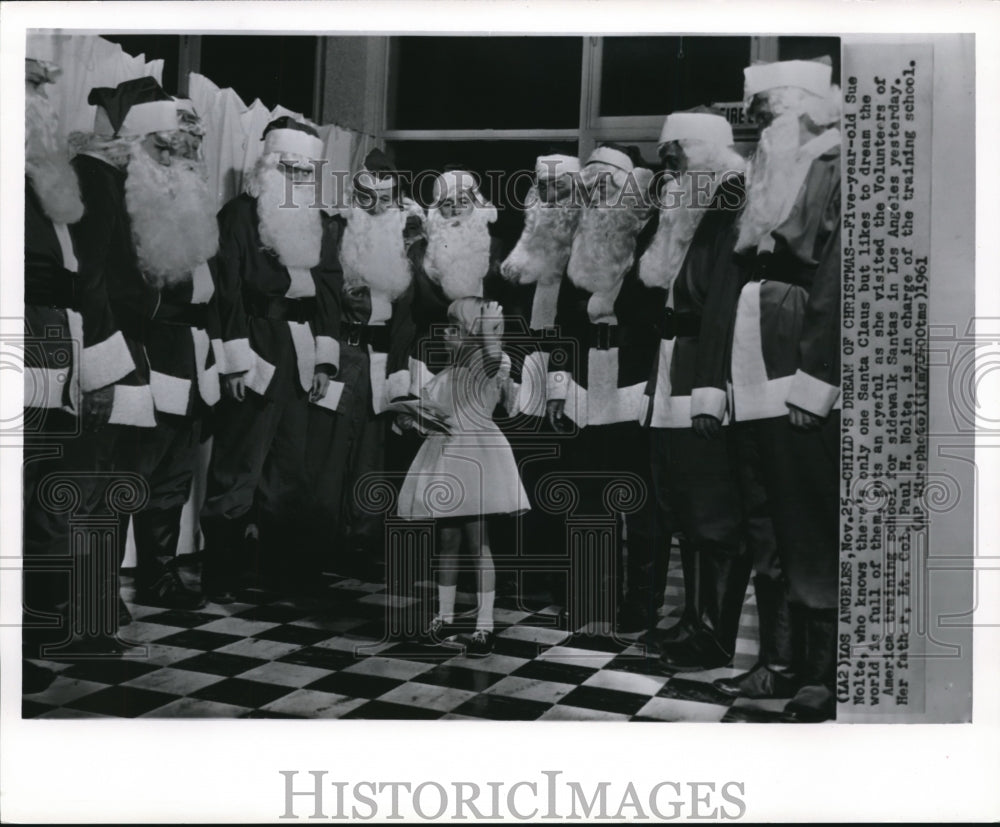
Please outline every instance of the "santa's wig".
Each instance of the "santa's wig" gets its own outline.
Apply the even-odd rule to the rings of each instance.
[[[488,204],[484,206],[475,205],[465,214],[445,218],[437,206],[429,208],[425,227],[428,240],[424,258],[424,269],[428,276],[441,287],[446,296],[451,299],[480,295],[482,291],[482,282],[489,268],[491,239],[488,226],[497,219],[496,207]]]
[[[345,285],[350,286],[366,285],[370,288],[385,293],[391,301],[402,294],[411,282],[410,262],[406,252],[404,236],[407,214],[401,207],[393,206],[377,214],[355,206],[346,211],[347,223],[342,239],[340,251],[340,261],[343,268]]]
[[[247,181],[246,191],[256,199],[260,234],[263,244],[275,253],[284,266],[310,269],[318,264],[320,259],[323,229],[317,189],[318,183],[312,182],[293,184],[279,167],[279,163],[291,165],[311,165],[311,161],[303,157],[293,157],[273,151],[260,157]]]
[[[746,166],[745,160],[729,146],[696,139],[684,139],[679,142],[685,155],[685,171],[667,179],[659,196],[660,205],[657,229],[652,241],[640,259],[639,276],[643,283],[653,287],[670,287],[680,270],[690,244],[704,214],[710,206],[718,186],[726,176],[735,173],[742,174]]]
[[[58,135],[58,115],[49,98],[36,87],[28,85],[26,93],[25,152],[25,171],[46,215],[56,223],[71,224],[81,220],[84,210],[77,176],[70,163],[69,156]]]
[[[545,285],[554,283],[561,279],[569,259],[573,235],[579,223],[581,209],[569,198],[559,202],[544,202],[538,197],[537,186],[532,186],[526,200],[524,228],[516,246],[501,266],[501,274],[510,281],[524,284],[539,283]]]
[[[125,187],[125,198],[138,260],[142,271],[159,287],[189,281],[194,270],[216,253],[218,246],[218,226],[215,216],[215,204],[201,166],[190,162],[178,161],[166,166],[153,159],[139,143],[132,146]]]

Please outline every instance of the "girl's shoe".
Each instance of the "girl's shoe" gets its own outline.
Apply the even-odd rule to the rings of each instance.
[[[430,622],[429,627],[429,633],[435,639],[441,641],[455,637],[458,633],[459,629],[454,622],[445,621],[441,615],[435,615]]]
[[[492,653],[494,646],[494,632],[482,629],[477,629],[469,639],[466,645],[466,655],[470,657],[484,657]]]

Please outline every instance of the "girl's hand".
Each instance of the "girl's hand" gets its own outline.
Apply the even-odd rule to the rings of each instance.
[[[396,423],[400,430],[407,431],[415,429],[417,424],[415,418],[407,414],[398,414],[396,418]]]
[[[479,318],[477,321],[478,331],[473,331],[485,337],[497,337],[502,336],[504,330],[503,309],[501,305],[497,302],[488,302],[482,305]]]

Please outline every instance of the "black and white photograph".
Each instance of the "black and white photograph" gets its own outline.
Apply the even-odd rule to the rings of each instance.
[[[996,580],[982,496],[996,483],[983,465],[991,429],[997,323],[976,293],[984,238],[977,147],[982,46],[978,34],[866,34],[826,27],[722,32],[639,20],[601,29],[398,26],[372,4],[339,27],[332,3],[310,28],[307,4],[293,4],[289,27],[221,20],[200,26],[159,13],[144,25],[61,23],[58,13],[17,21],[24,62],[23,197],[8,155],[19,150],[19,58],[4,57],[4,205],[24,218],[4,228],[1,356],[4,382],[4,714],[25,730],[101,733],[171,721],[195,743],[222,731],[240,739],[293,718],[300,738],[359,739],[365,755],[392,732],[415,733],[434,794],[391,797],[344,762],[270,764],[257,770],[274,803],[254,820],[307,817],[448,819],[525,817],[645,819],[766,817],[739,776],[716,778],[706,794],[674,755],[670,782],[618,768],[614,791],[572,780],[558,793],[559,760],[532,760],[504,794],[435,769],[435,741],[464,743],[471,769],[494,737],[579,745],[601,766],[612,733],[649,751],[698,742],[686,725],[745,724],[711,729],[715,749],[764,737],[837,750],[859,730],[915,735],[921,724],[997,723],[997,704],[972,686],[996,654]],[[199,812],[198,819],[252,818],[223,808]],[[345,785],[323,798],[319,774]]]

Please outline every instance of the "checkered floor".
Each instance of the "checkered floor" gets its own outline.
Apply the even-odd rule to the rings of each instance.
[[[752,589],[748,595],[733,667],[672,677],[659,670],[654,653],[635,640],[572,634],[557,606],[527,612],[511,597],[497,597],[495,653],[483,658],[467,658],[461,648],[384,638],[386,611],[392,600],[383,585],[330,576],[328,596],[290,601],[255,589],[241,592],[239,603],[209,606],[199,611],[169,611],[130,603],[135,622],[123,628],[121,637],[144,644],[124,658],[71,663],[35,662],[60,673],[45,691],[23,697],[24,718],[165,717],[686,721],[690,722],[777,721],[785,701],[733,701],[712,688],[712,680],[748,669],[755,662],[757,617]],[[670,570],[666,605],[680,605],[682,592],[680,569]],[[434,584],[420,584],[429,615]],[[474,595],[460,595],[460,608],[475,601]],[[122,593],[128,601],[133,595],[126,577]],[[664,616],[662,628],[676,621]]]

